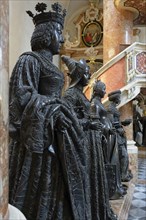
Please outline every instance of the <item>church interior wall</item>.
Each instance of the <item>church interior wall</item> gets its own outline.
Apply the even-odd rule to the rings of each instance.
[[[9,15],[9,30],[10,34],[9,41],[9,59],[10,75],[19,55],[24,52],[30,50],[30,40],[32,32],[34,27],[33,22],[30,21],[30,17],[26,14],[26,11],[29,10],[34,11],[34,6],[37,2],[35,0],[29,1],[25,0],[21,1],[13,0],[14,1],[9,1],[9,8],[10,6]],[[65,24],[65,31],[70,30],[72,40],[76,40],[76,29],[73,23],[73,20],[79,16],[82,13],[83,9],[87,8],[89,4],[89,1],[87,1],[81,0],[83,1],[78,1],[78,4],[73,4],[73,1],[61,1],[61,3],[65,5],[68,11],[67,18]],[[146,26],[136,26],[135,25],[134,30],[133,42],[137,42],[146,43]],[[55,64],[59,65],[59,59],[57,55],[54,60]],[[51,1],[44,0],[44,1],[49,7],[51,3]],[[103,6],[99,4],[100,8]],[[112,21],[111,24],[112,26]]]
[[[9,1],[9,76],[10,76],[13,68],[18,58],[22,53],[26,51],[30,51],[30,40],[34,26],[32,21],[31,23],[31,19],[26,13],[27,10],[31,10],[33,12],[35,11],[34,7],[38,1],[34,0],[29,1],[27,0],[20,1],[16,0],[11,0],[13,1]],[[80,14],[82,10],[81,9],[86,8],[89,1],[87,0],[81,0],[83,1],[78,1],[76,8],[73,7],[74,1],[59,1],[66,6],[69,13],[67,18],[65,30],[67,30],[68,26],[70,26],[71,34],[73,39],[75,39],[76,34],[76,30],[73,23],[70,22],[72,22],[72,18],[76,17]],[[135,42],[146,43],[146,26],[134,26],[134,31],[133,42]],[[54,63],[59,66],[60,64],[60,60],[59,56],[55,56]],[[42,0],[49,6],[50,6],[52,1],[46,0]],[[77,7],[80,8],[77,12]],[[8,67],[6,73],[8,74]],[[126,112],[123,109],[124,113]],[[111,20],[111,24],[112,26],[112,22]],[[132,139],[131,137],[128,139]],[[131,107],[130,105],[129,110]]]

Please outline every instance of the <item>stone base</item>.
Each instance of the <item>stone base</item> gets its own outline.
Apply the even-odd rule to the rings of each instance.
[[[138,149],[136,145],[135,147],[135,142],[131,140],[132,141],[127,141],[127,147],[129,158],[129,168],[131,171],[133,175],[132,183],[135,184],[137,183],[138,177]]]
[[[110,200],[110,203],[112,208],[114,212],[118,217],[118,220],[127,220],[128,216],[128,213],[130,208],[133,195],[135,186],[132,182],[131,180],[129,183],[123,183],[128,186],[127,194],[122,198],[118,200]]]
[[[8,216],[7,220],[26,220],[26,219],[22,212],[15,207],[9,204],[8,209]]]
[[[127,194],[122,198],[118,200],[110,200],[111,205],[115,214],[118,216],[118,220],[127,220],[128,216],[129,209],[131,205],[133,195],[135,187],[135,183],[136,185],[138,181],[138,149],[135,145],[135,142],[131,140],[132,141],[127,141],[127,147],[129,158],[129,168],[131,171],[133,175],[133,177],[130,182],[124,182],[123,184],[128,186]]]

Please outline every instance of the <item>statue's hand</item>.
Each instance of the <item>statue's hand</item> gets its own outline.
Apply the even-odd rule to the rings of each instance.
[[[56,102],[56,98],[54,98],[50,99],[45,97],[41,100],[40,104],[42,105],[38,105],[39,107],[39,109],[45,109],[46,107],[47,106],[51,104],[55,104]]]
[[[67,119],[63,113],[60,113],[58,116],[56,123],[56,128],[63,132],[64,130],[70,127],[71,127],[72,123],[69,119]]]
[[[112,127],[109,131],[110,134],[115,134],[116,132],[116,128],[114,127]]]
[[[120,135],[123,135],[125,133],[123,128],[121,127],[122,128],[118,128],[117,130]]]
[[[132,120],[133,119],[128,118],[130,119],[126,119],[120,123],[124,126],[127,126],[131,124]]]
[[[101,121],[93,121],[91,122],[90,123],[90,129],[95,130],[102,131],[103,129],[102,123],[99,122]]]

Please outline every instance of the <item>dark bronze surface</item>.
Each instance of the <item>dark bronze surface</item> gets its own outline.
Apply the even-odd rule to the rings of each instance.
[[[116,131],[109,118],[108,113],[101,101],[104,96],[106,92],[106,85],[101,81],[99,80],[94,83],[93,88],[93,93],[91,101],[91,111],[92,117],[96,118],[97,117],[99,118],[102,125],[102,129],[103,149],[104,159],[106,167],[107,178],[108,184],[109,189],[110,199],[116,199],[120,198],[125,195],[126,192],[123,187],[121,181],[120,172],[119,161],[119,157],[117,141]],[[110,176],[111,176],[110,180],[108,180],[109,175]],[[116,168],[115,170],[115,166],[116,164]],[[112,172],[111,173],[111,174],[108,173]],[[115,172],[115,174],[112,173]]]
[[[10,152],[10,180],[9,184],[10,188],[10,203],[22,211],[28,220],[62,220],[81,219],[83,220],[90,219],[90,210],[87,205],[88,197],[88,185],[86,179],[88,179],[88,174],[86,168],[86,143],[84,139],[84,134],[79,124],[77,117],[75,117],[74,110],[65,103],[61,97],[62,88],[64,84],[64,75],[52,62],[53,55],[58,54],[64,39],[62,35],[63,24],[59,24],[63,19],[58,21],[58,14],[53,14],[53,20],[42,22],[42,14],[41,19],[41,23],[37,22],[31,40],[32,52],[26,52],[20,56],[14,68],[10,81],[10,113],[9,117],[10,121],[10,142],[9,146]]]
[[[84,139],[86,142],[87,164],[88,179],[86,179],[89,186],[88,190],[89,196],[89,203],[91,207],[91,215],[90,219],[99,219],[103,220],[112,219],[117,219],[113,212],[109,204],[109,199],[107,183],[104,164],[104,159],[102,145],[102,135],[101,128],[102,126],[98,117],[93,118],[90,112],[90,101],[84,96],[83,89],[87,84],[90,77],[89,72],[89,68],[87,64],[82,65],[80,64],[84,62],[74,60],[63,56],[62,59],[68,67],[71,72],[69,76],[74,78],[74,86],[71,79],[69,88],[64,92],[64,98],[68,105],[74,108],[75,112],[77,116],[82,129],[84,132]],[[78,79],[78,75],[81,77]]]
[[[112,123],[116,130],[117,139],[118,147],[119,158],[120,166],[120,172],[121,180],[124,182],[130,181],[132,177],[131,171],[129,169],[129,158],[127,150],[127,141],[126,134],[124,130],[123,126],[127,126],[133,121],[130,119],[125,119],[124,121],[120,121],[120,113],[117,107],[120,103],[121,99],[121,94],[120,90],[116,90],[109,94],[108,95],[110,102],[109,106],[108,107],[108,111],[109,117]]]

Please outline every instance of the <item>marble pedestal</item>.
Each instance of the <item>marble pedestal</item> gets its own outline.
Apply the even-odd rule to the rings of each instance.
[[[130,182],[125,182],[122,184],[127,185],[128,188],[127,193],[124,197],[118,200],[110,200],[111,205],[115,214],[118,216],[118,220],[127,220],[128,216],[128,214],[131,204],[134,192],[135,186],[137,184],[138,178],[138,149],[135,145],[135,142],[131,140],[132,141],[127,141],[127,146],[129,157],[129,168],[131,171],[133,175],[133,177]]]
[[[8,207],[8,220],[26,220],[26,219],[22,212],[19,211],[21,210],[19,210],[15,207],[9,204]]]
[[[110,200],[110,203],[114,212],[118,217],[118,220],[127,220],[128,216],[128,213],[130,208],[133,195],[135,187],[136,186],[132,183],[132,179],[131,181],[127,183],[123,183],[128,186],[127,194],[122,198],[117,200]]]
[[[133,175],[132,183],[135,184],[137,183],[138,177],[138,149],[136,145],[135,147],[135,142],[132,140],[128,140],[127,143],[127,147],[129,158],[129,168],[131,171]]]

